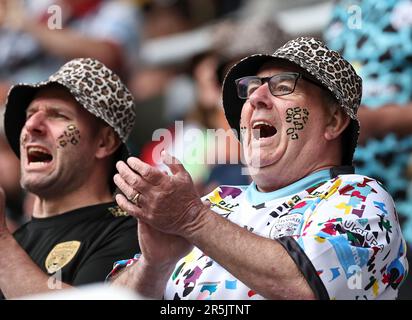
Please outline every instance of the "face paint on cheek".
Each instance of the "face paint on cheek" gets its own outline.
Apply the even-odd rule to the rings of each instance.
[[[246,132],[247,128],[246,127],[243,123],[242,116],[240,118],[240,130],[239,134],[240,142],[243,143],[243,141],[246,137]]]
[[[74,145],[74,146],[78,144],[80,140],[80,132],[74,124],[69,124],[66,129],[57,139],[58,148],[63,148],[70,144]]]
[[[28,137],[29,136],[25,133],[21,135],[20,140],[20,144],[23,148],[27,142]]]
[[[246,129],[247,131],[246,127],[240,127],[240,142],[242,143],[243,141],[246,137]]]
[[[299,107],[296,107],[292,108],[288,108],[286,111],[286,122],[290,124],[290,126],[286,131],[287,135],[290,136],[291,140],[295,140],[299,139],[299,131],[304,129],[309,117],[309,113],[308,109]]]

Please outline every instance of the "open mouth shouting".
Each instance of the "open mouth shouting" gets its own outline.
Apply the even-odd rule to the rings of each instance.
[[[50,151],[43,147],[39,146],[30,146],[26,148],[27,156],[27,163],[29,167],[38,167],[36,168],[43,167],[48,165],[52,162],[53,158],[53,157]]]
[[[277,130],[273,125],[266,121],[257,121],[253,123],[252,127],[252,131],[253,139],[258,141],[261,140],[265,139],[270,138],[276,135],[277,131]]]

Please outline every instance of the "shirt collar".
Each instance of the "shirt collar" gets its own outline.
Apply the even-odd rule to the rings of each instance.
[[[271,200],[291,196],[308,188],[323,181],[331,179],[331,169],[325,169],[313,173],[289,185],[277,190],[270,192],[262,192],[258,190],[255,182],[254,181],[247,187],[246,194],[248,201],[254,205],[260,204]]]

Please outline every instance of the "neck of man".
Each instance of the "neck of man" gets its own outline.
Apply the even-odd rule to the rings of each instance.
[[[102,177],[107,177],[103,173],[99,178],[97,173],[88,178],[85,183],[71,191],[65,192],[55,192],[48,196],[44,195],[36,195],[33,206],[33,212],[32,216],[36,218],[45,218],[63,214],[69,211],[84,207],[105,203],[111,202],[114,200],[112,194],[111,194],[109,185],[106,180],[102,182]]]
[[[342,165],[341,164],[342,155],[340,147],[328,148],[329,153],[323,152],[315,152],[309,155],[306,153],[307,156],[296,159],[295,163],[278,164],[277,166],[271,168],[271,166],[259,169],[258,173],[253,178],[259,191],[264,192],[271,192],[285,187],[309,175],[322,170]],[[324,159],[317,156],[318,154],[326,155]]]
[[[264,183],[255,180],[256,185],[258,190],[261,192],[270,192],[278,190],[294,183],[307,176],[314,173],[325,169],[329,169],[336,166],[337,165],[331,164],[323,164],[317,167],[311,168],[306,172],[308,173],[302,173],[301,175],[287,176],[278,176],[279,179],[275,183],[269,184]]]

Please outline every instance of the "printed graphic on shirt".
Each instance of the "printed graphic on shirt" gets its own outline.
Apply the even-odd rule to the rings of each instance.
[[[297,228],[301,223],[302,219],[302,215],[298,214],[291,214],[274,219],[271,229],[269,233],[269,238],[274,239],[276,239],[285,236],[292,236]]]
[[[362,182],[350,181],[341,185],[338,191],[340,198],[333,207],[339,210],[339,217],[317,222],[318,231],[313,239],[308,237],[302,237],[298,241],[310,258],[310,253],[313,249],[313,255],[317,255],[315,251],[334,249],[329,255],[330,261],[336,261],[335,266],[325,269],[318,270],[321,279],[331,284],[329,294],[333,293],[330,298],[353,298],[353,294],[363,290],[362,294],[355,294],[356,298],[376,298],[383,293],[388,286],[396,290],[406,274],[405,254],[400,253],[394,257],[394,248],[391,243],[393,239],[403,247],[405,243],[400,232],[395,211],[391,200],[387,194],[380,197],[376,189],[380,185],[375,181],[364,177]],[[363,278],[361,284],[351,292],[337,292],[337,288],[346,284],[354,275],[356,270],[362,270]],[[388,281],[387,273],[391,273],[394,280]],[[394,270],[389,270],[389,265],[399,266]],[[309,220],[310,226],[314,229],[313,220]],[[311,261],[316,267],[318,258]],[[303,234],[307,233],[308,224],[304,228]],[[396,297],[396,292],[392,292],[392,297]],[[375,263],[378,256],[379,264]],[[395,260],[390,261],[389,256]]]
[[[275,198],[258,205],[249,202],[245,187],[219,187],[206,197],[211,203],[211,209],[241,227],[261,236],[273,239],[292,236],[303,252],[293,252],[301,255],[300,261],[310,261],[317,272],[310,277],[319,277],[331,299],[392,299],[396,297],[398,288],[408,271],[405,253],[405,243],[399,227],[392,199],[375,180],[360,175],[344,175],[324,182],[297,193],[280,199]],[[169,280],[165,295],[165,299],[264,299],[197,248],[188,255],[179,261],[171,279]],[[302,270],[306,267],[303,262],[296,266]]]
[[[220,187],[222,188],[215,189],[210,197],[206,198],[211,204],[211,209],[215,210],[220,209],[217,213],[222,213],[223,216],[227,218],[239,204],[231,202],[242,193],[242,189],[231,187]]]

